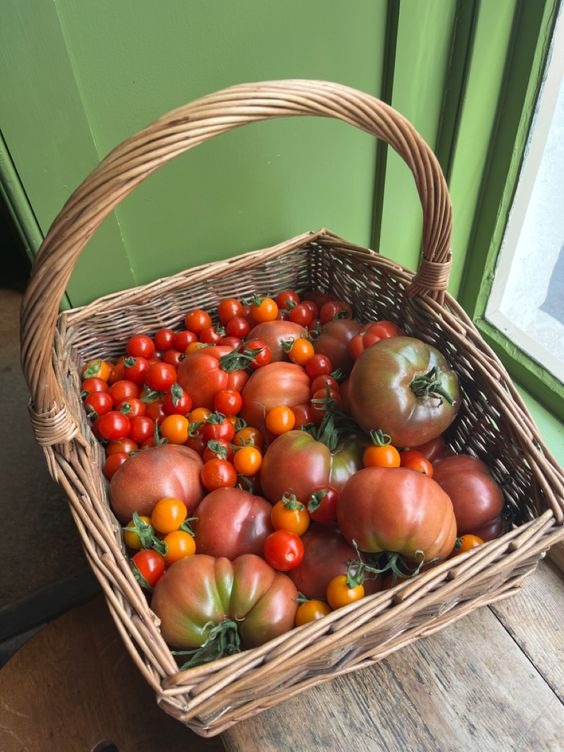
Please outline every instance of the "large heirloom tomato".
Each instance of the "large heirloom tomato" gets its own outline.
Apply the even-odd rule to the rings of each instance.
[[[241,366],[235,367],[233,360],[227,365],[230,360],[225,358],[232,352],[232,348],[228,346],[208,346],[193,351],[187,354],[178,367],[178,383],[190,396],[194,405],[214,410],[214,397],[219,390],[230,389],[241,391],[249,376]]]
[[[502,491],[490,474],[486,465],[478,459],[469,455],[454,455],[435,462],[433,477],[449,496],[453,504],[459,535],[476,531],[483,528],[500,516],[504,503]]]
[[[252,374],[242,391],[243,405],[240,415],[250,426],[262,427],[267,412],[275,407],[283,405],[291,407],[309,402],[310,396],[310,380],[302,367],[292,363],[282,362],[275,362],[260,368]]]
[[[358,424],[367,432],[374,429],[380,429],[391,436],[391,443],[398,447],[416,447],[438,436],[446,430],[457,414],[460,402],[458,378],[441,353],[433,347],[417,339],[409,337],[393,337],[378,342],[364,351],[356,362],[349,379],[348,396],[351,412]]]
[[[288,491],[292,491],[302,503],[306,503],[315,489],[330,486],[339,492],[351,476],[363,466],[362,457],[366,442],[356,437],[350,437],[343,440],[334,451],[305,431],[294,430],[285,433],[275,439],[266,451],[261,468],[261,485],[264,496],[274,503]]]
[[[166,497],[177,498],[185,503],[189,512],[197,505],[204,495],[204,490],[200,480],[200,472],[203,465],[201,457],[190,448],[171,444],[145,449],[130,457],[126,461],[112,477],[110,488],[111,507],[120,521],[125,523],[130,520],[134,511],[141,515],[150,515],[154,505],[160,499]]]
[[[283,320],[275,320],[261,323],[257,325],[251,330],[247,336],[247,340],[259,340],[269,347],[272,355],[271,362],[287,361],[288,357],[284,348],[284,343],[301,338],[306,337],[306,330],[300,325],[291,321]]]
[[[235,488],[218,488],[207,495],[198,506],[195,513],[198,519],[195,525],[197,549],[199,553],[226,557],[232,560],[246,553],[262,554],[265,539],[272,532],[271,517],[272,506],[269,502],[244,490]]]
[[[420,473],[405,468],[381,468],[371,467],[359,471],[347,483],[341,493],[337,505],[337,516],[339,527],[346,540],[356,542],[361,551],[376,553],[385,551],[398,553],[413,561],[444,559],[453,551],[457,533],[453,506],[449,497],[434,480]]]
[[[344,374],[348,374],[352,367],[354,362],[348,347],[350,340],[362,330],[363,326],[361,323],[353,319],[335,319],[323,325],[319,334],[314,343],[315,352],[327,355],[330,359],[332,364],[335,369],[340,369]]]
[[[224,557],[216,558],[199,553],[176,562],[156,584],[150,605],[161,621],[160,628],[166,643],[176,648],[197,648],[205,645],[211,653],[214,646],[209,643],[214,639],[218,649],[214,657],[220,657],[226,645],[229,652],[258,646],[294,627],[297,591],[295,586],[285,574],[275,571],[261,558],[252,554],[240,556],[232,562]]]

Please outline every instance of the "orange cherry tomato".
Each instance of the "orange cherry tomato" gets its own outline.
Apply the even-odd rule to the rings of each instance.
[[[421,473],[431,478],[433,477],[433,466],[431,462],[425,458],[423,454],[416,450],[406,450],[400,453],[401,466]]]
[[[259,449],[253,446],[244,446],[236,451],[233,458],[233,465],[239,474],[247,476],[254,476],[260,469],[262,462],[262,455]]]
[[[401,463],[401,457],[397,448],[390,444],[390,436],[379,430],[370,432],[370,434],[373,444],[365,449],[363,456],[363,463],[365,467],[385,467],[390,468],[399,467]]]
[[[136,532],[125,530],[124,533],[124,543],[130,548],[136,550],[140,550],[143,546],[138,534]],[[152,531],[151,518],[142,514],[139,518],[141,525],[145,525],[149,531]],[[134,520],[130,520],[126,528],[131,528],[135,526]]]
[[[188,418],[190,423],[205,423],[211,414],[211,410],[207,408],[201,407],[197,407],[188,414]]]
[[[102,359],[96,359],[87,362],[83,368],[82,373],[82,379],[94,378],[98,378],[105,382],[108,382],[112,371],[112,364]]]
[[[291,362],[303,366],[315,355],[314,345],[307,339],[301,337],[294,340],[294,341],[288,353],[288,356]]]
[[[288,530],[301,537],[308,529],[310,522],[310,516],[305,506],[296,498],[294,494],[283,495],[283,498],[276,502],[271,511],[271,522],[274,529],[279,530],[279,529]]]
[[[331,612],[330,606],[325,602],[320,600],[312,599],[313,600],[308,600],[300,604],[297,610],[295,618],[295,626],[299,626],[322,618]]]
[[[178,529],[185,520],[187,516],[187,508],[183,501],[179,499],[171,497],[165,497],[157,501],[151,513],[151,524],[160,533],[167,534]]]
[[[165,556],[165,564],[167,567],[181,559],[194,554],[196,550],[196,546],[194,537],[184,530],[176,530],[169,533],[165,536],[164,541],[167,547],[167,552]]]
[[[279,435],[289,431],[293,429],[295,425],[295,416],[291,408],[283,405],[272,408],[266,415],[265,423],[267,428],[272,434]]]
[[[277,304],[273,299],[266,297],[253,299],[250,308],[250,312],[253,319],[258,323],[260,323],[277,319],[279,310]]]
[[[185,444],[188,438],[190,424],[187,418],[181,415],[175,414],[171,415],[167,415],[160,423],[160,432],[162,437],[167,439],[171,444]]]
[[[251,426],[247,426],[237,431],[232,442],[237,446],[253,446],[259,449],[262,449],[263,443],[263,438],[259,429]]]
[[[465,534],[458,538],[457,538],[451,557],[457,556],[483,544],[484,540],[478,536],[473,534]]]
[[[338,575],[329,582],[326,593],[327,601],[332,609],[337,609],[354,602],[363,598],[365,594],[365,589],[363,584],[358,584],[351,587],[349,585],[347,575]]]

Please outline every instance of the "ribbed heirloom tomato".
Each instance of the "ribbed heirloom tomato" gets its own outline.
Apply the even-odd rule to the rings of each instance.
[[[178,367],[177,382],[191,397],[195,406],[213,409],[215,394],[221,390],[230,389],[241,391],[248,378],[246,371],[239,365],[231,359],[235,371],[225,370],[230,367],[224,357],[232,353],[232,348],[227,346],[208,346],[190,352]]]

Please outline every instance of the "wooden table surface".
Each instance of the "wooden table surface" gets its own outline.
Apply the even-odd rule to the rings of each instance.
[[[452,750],[561,752],[564,748],[564,643],[562,625],[564,590],[561,573],[549,562],[543,561],[518,595],[491,607],[478,610],[439,633],[400,650],[375,666],[328,682],[231,728],[220,737],[203,740],[155,706],[154,695],[129,658],[101,597],[65,614],[34,636],[0,671],[0,751],[5,752],[90,752],[106,740],[114,743],[104,749],[121,752],[262,752],[329,750],[333,752],[430,752]]]

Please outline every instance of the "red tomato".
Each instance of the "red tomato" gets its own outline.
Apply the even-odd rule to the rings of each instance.
[[[164,352],[163,362],[174,366],[177,368],[180,362],[185,358],[184,351],[180,351],[175,349],[171,349]]]
[[[140,390],[138,385],[132,381],[125,380],[121,379],[113,383],[109,388],[109,392],[115,404],[118,404],[131,398],[138,398],[139,396]]]
[[[278,305],[279,309],[285,309],[289,310],[297,306],[300,302],[300,296],[296,291],[292,290],[284,290],[277,295],[275,299],[276,304]]]
[[[368,337],[365,336],[365,346],[367,347],[374,343],[380,339],[385,339],[398,336],[405,336],[404,332],[398,325],[393,322],[385,320],[380,320],[369,324],[365,329],[365,333]]]
[[[425,458],[423,454],[417,450],[405,450],[400,453],[400,463],[402,467],[419,472],[429,477],[433,477],[433,465],[429,460]]]
[[[136,417],[141,415],[145,415],[146,411],[146,404],[137,398],[131,398],[127,400],[122,402],[117,405],[117,409],[126,415],[131,418]]]
[[[154,336],[154,340],[157,350],[162,351],[166,351],[170,350],[173,346],[175,332],[171,329],[167,329],[165,328],[158,331]]]
[[[310,379],[300,366],[290,363],[278,362],[269,364],[259,369],[252,374],[242,391],[243,405],[240,415],[249,425],[261,427],[269,410],[280,405],[291,406],[308,403],[310,395]]]
[[[224,370],[225,356],[232,352],[231,348],[223,346],[210,346],[190,352],[179,366],[177,377],[178,382],[190,395],[195,405],[212,409],[215,395],[219,391],[225,389],[234,389],[240,391],[248,376],[246,372],[241,368],[231,372]],[[259,369],[258,373],[265,369]]]
[[[236,316],[228,321],[225,327],[227,336],[243,339],[248,336],[251,330],[251,325],[247,319],[242,316]]]
[[[137,578],[141,577],[143,586],[145,583],[151,588],[155,586],[165,572],[165,564],[164,557],[156,551],[152,549],[143,549],[135,554],[131,559],[133,570]]]
[[[450,497],[453,505],[458,527],[458,534],[473,533],[479,528],[485,526],[500,516],[504,505],[504,498],[500,487],[492,477],[486,465],[478,459],[469,455],[455,455],[437,461],[434,465],[434,477],[436,481]]]
[[[249,339],[257,339],[264,343],[270,350],[272,362],[285,361],[289,359],[284,348],[284,343],[290,340],[294,340],[301,337],[305,337],[307,331],[300,325],[289,321],[277,320],[269,321],[256,325],[248,334]]]
[[[129,457],[128,453],[120,452],[114,452],[108,456],[104,464],[103,470],[104,474],[107,479],[111,479],[114,474]]]
[[[106,391],[96,391],[89,394],[84,401],[86,412],[89,418],[94,419],[109,412],[112,409],[114,404],[111,395]]]
[[[160,425],[166,416],[167,414],[164,410],[164,402],[161,400],[156,400],[147,404],[146,411],[145,415],[152,420],[155,424]]]
[[[272,361],[272,354],[269,347],[262,341],[258,339],[248,339],[240,350],[241,352],[253,358],[249,363],[250,367],[254,369],[263,367]]]
[[[302,405],[296,405],[291,408],[294,415],[294,428],[298,429],[305,425],[315,424],[316,418],[313,407],[309,404],[304,404]]]
[[[125,415],[116,410],[111,410],[97,419],[95,425],[101,437],[109,441],[115,441],[126,438],[130,431],[130,419]]]
[[[212,440],[224,440],[229,442],[233,439],[235,432],[235,428],[232,421],[224,415],[217,412],[210,414],[201,428],[203,438],[205,442]]]
[[[152,609],[160,620],[160,631],[168,645],[181,649],[197,648],[205,644],[207,652],[216,645],[217,657],[239,650],[258,646],[292,629],[297,608],[297,591],[291,580],[284,574],[275,571],[259,556],[248,554],[239,557],[232,562],[224,557],[217,558],[201,554],[197,554],[179,560],[156,585],[151,602]],[[236,629],[232,641],[218,635],[215,642],[210,639],[210,625],[225,625]]]
[[[173,344],[174,349],[184,354],[188,346],[198,340],[197,336],[194,332],[185,330],[174,333]]]
[[[221,488],[231,488],[235,486],[237,482],[237,473],[232,463],[225,460],[217,459],[211,459],[203,465],[201,472],[201,481],[205,488],[209,491]]]
[[[212,326],[212,321],[210,316],[204,309],[195,309],[188,312],[185,317],[184,322],[186,329],[197,334],[208,327]]]
[[[203,451],[203,459],[204,463],[212,459],[222,459],[233,463],[234,450],[231,442],[219,439],[220,440],[210,440],[207,442]]]
[[[447,445],[442,435],[441,435],[424,443],[417,446],[416,449],[427,459],[431,462],[434,462],[447,456],[452,456],[454,453]]]
[[[135,382],[137,384],[143,384],[149,367],[149,363],[147,359],[141,356],[134,357],[129,357],[124,360],[124,375],[125,379]]]
[[[148,359],[154,356],[155,352],[155,345],[152,339],[145,335],[135,335],[129,339],[126,348],[128,355],[134,358],[142,357],[143,358]]]
[[[273,530],[270,519],[272,507],[265,499],[238,488],[221,487],[209,492],[197,507],[197,520],[194,525],[196,534],[196,544],[198,552],[218,557],[223,556],[232,559],[246,553],[262,555],[265,539]]]
[[[307,503],[307,508],[312,519],[319,524],[326,525],[337,525],[337,509],[338,493],[335,488],[329,487],[314,488]]]
[[[223,336],[219,344],[221,345],[228,346],[233,350],[237,349],[243,344],[243,340],[239,337],[227,336]]]
[[[173,384],[167,392],[163,395],[162,406],[164,413],[168,415],[177,414],[185,416],[192,410],[192,400],[189,394],[177,384]]]
[[[263,554],[266,562],[276,570],[281,571],[288,571],[298,566],[302,561],[304,554],[304,546],[299,536],[288,530],[280,529],[270,534],[265,541]]]
[[[241,393],[237,391],[228,389],[224,389],[217,392],[214,397],[214,410],[215,410],[227,416],[233,416],[238,414],[242,407],[243,402]]]
[[[176,369],[173,365],[163,362],[158,362],[151,365],[150,366],[145,376],[145,383],[152,389],[158,391],[165,391],[171,387],[176,381]]]
[[[353,336],[359,333],[362,328],[361,324],[353,319],[336,319],[324,324],[321,328],[321,332],[314,342],[314,346],[316,353],[321,353],[329,357],[335,369],[340,369],[345,376],[350,372],[354,362],[348,350],[348,345]]]
[[[352,308],[349,304],[343,301],[335,301],[337,300],[324,303],[320,308],[319,313],[319,320],[322,325],[336,319],[352,319],[353,315]]]
[[[426,562],[436,559],[442,560],[451,553],[456,539],[456,521],[451,500],[436,482],[422,474],[403,468],[385,468],[371,467],[360,470],[346,483],[340,494],[337,506],[338,525],[345,538],[350,542],[355,541],[362,552],[378,553],[383,551],[396,552],[416,562],[421,555]]]
[[[129,455],[134,452],[137,452],[139,448],[138,444],[131,439],[127,437],[125,438],[114,442],[110,442],[106,447],[106,456],[109,456],[114,453],[125,453]]]
[[[91,377],[84,380],[81,385],[81,396],[83,399],[88,395],[95,392],[107,392],[109,388],[107,382],[97,377]]]
[[[217,328],[212,325],[203,329],[199,334],[199,341],[203,343],[216,345],[219,344],[225,334],[224,330],[220,328]]]
[[[328,386],[331,392],[340,393],[340,387],[338,383],[334,377],[328,374],[321,374],[313,379],[311,386],[311,393],[313,394],[321,390],[325,390]],[[306,371],[307,373],[307,366]]]
[[[330,375],[333,370],[334,370],[333,365],[329,357],[321,353],[317,353],[310,358],[305,365],[306,372],[312,381],[312,389],[313,387],[313,383],[317,377]]]
[[[243,316],[244,308],[240,301],[234,298],[225,298],[220,301],[218,307],[218,315],[220,322],[224,325],[228,323],[232,319],[238,316]]]
[[[289,321],[304,327],[309,326],[313,320],[313,312],[311,307],[305,302],[297,305],[289,311]]]

